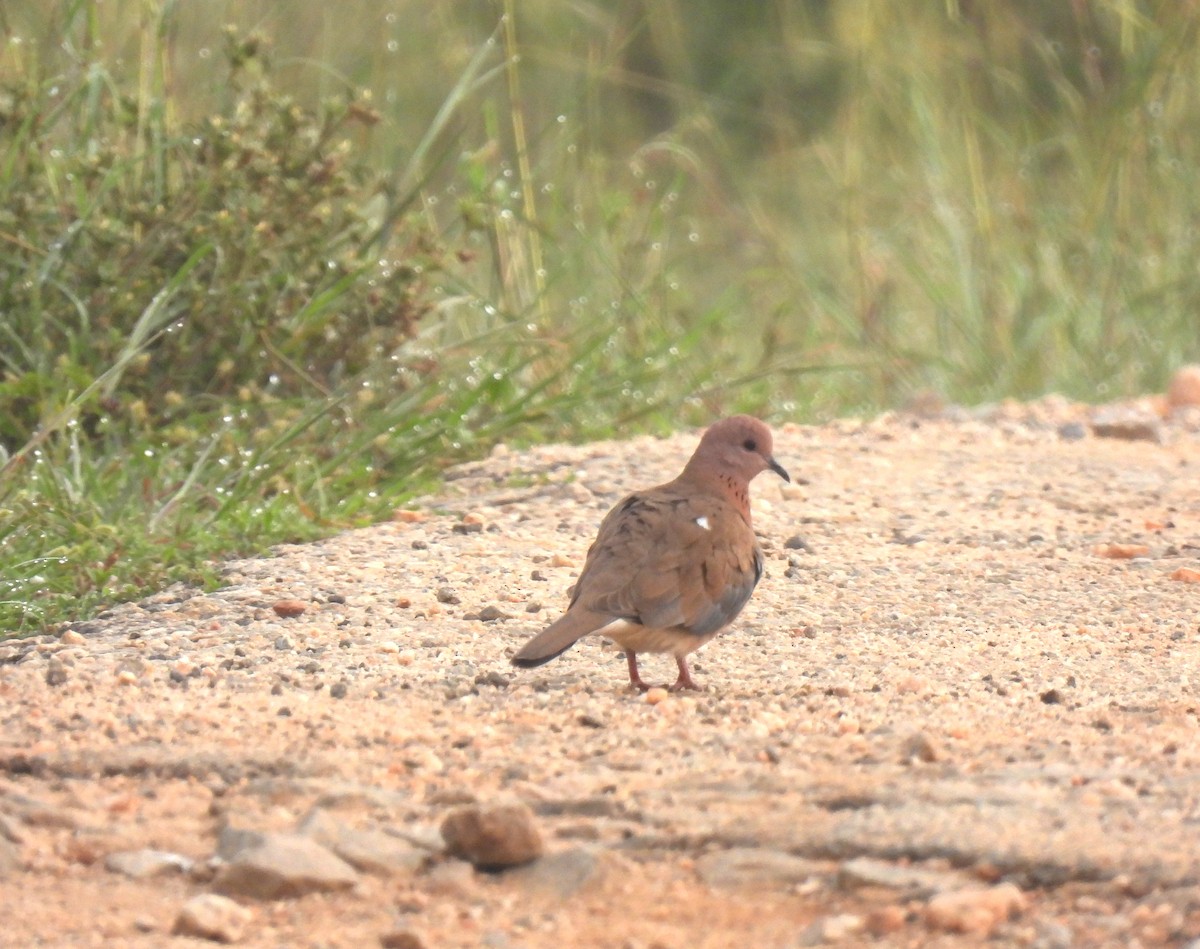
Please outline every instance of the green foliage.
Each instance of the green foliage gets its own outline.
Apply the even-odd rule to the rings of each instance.
[[[439,248],[420,230],[394,235],[392,246],[376,247],[371,224],[356,204],[369,176],[350,148],[354,127],[376,121],[369,107],[349,96],[327,99],[312,113],[259,78],[248,81],[245,73],[260,44],[229,37],[232,95],[223,110],[177,131],[166,120],[165,103],[132,101],[112,76],[93,66],[72,86],[32,82],[6,89],[3,123],[22,131],[9,140],[0,187],[0,231],[17,236],[0,247],[0,311],[6,314],[0,360],[0,446],[14,452],[45,422],[105,373],[107,377],[77,409],[94,424],[128,418],[149,428],[195,411],[194,397],[223,400],[242,391],[281,398],[327,392],[340,378],[358,373],[411,338],[430,303],[422,275],[437,268]]]

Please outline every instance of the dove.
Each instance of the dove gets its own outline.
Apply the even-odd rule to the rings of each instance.
[[[670,653],[675,657],[679,674],[671,690],[700,689],[691,676],[686,657],[726,628],[745,606],[763,573],[763,556],[752,527],[748,485],[759,473],[769,470],[790,482],[788,472],[774,459],[771,430],[762,422],[744,414],[717,421],[708,428],[680,475],[671,482],[626,496],[604,517],[563,615],[519,649],[510,661],[522,669],[539,666],[562,654],[582,638],[595,632],[613,641],[625,651],[631,685],[642,692],[649,688],[638,673],[638,653]]]

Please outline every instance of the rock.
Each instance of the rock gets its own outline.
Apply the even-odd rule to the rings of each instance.
[[[346,829],[332,849],[340,857],[359,871],[381,875],[412,874],[421,868],[427,856],[423,850],[403,840],[376,829]]]
[[[512,615],[504,612],[494,605],[490,605],[483,608],[479,614],[479,620],[486,622],[494,622],[498,620],[512,618]]]
[[[301,896],[313,892],[325,892],[349,889],[357,882],[357,873],[348,863],[310,838],[292,834],[267,834],[259,845],[241,851],[219,871],[213,882],[214,888],[223,893],[260,899],[275,899]]]
[[[697,873],[709,887],[724,888],[765,884],[792,885],[826,873],[826,865],[784,852],[761,848],[735,848],[703,854],[696,862]]]
[[[210,893],[197,896],[191,899],[181,908],[173,926],[173,933],[207,939],[212,941],[229,944],[239,942],[243,937],[253,915],[249,909],[226,897]]]
[[[1200,365],[1184,365],[1174,373],[1168,387],[1166,397],[1168,406],[1173,409],[1185,406],[1200,406]]]
[[[903,761],[920,761],[926,763],[936,762],[940,756],[939,750],[933,740],[923,732],[918,732],[911,735],[903,742],[901,757]]]
[[[958,874],[925,869],[920,867],[898,865],[874,858],[861,857],[844,861],[837,870],[837,884],[841,889],[852,890],[867,887],[879,887],[898,891],[915,898],[927,898],[935,894],[962,886],[963,878]]]
[[[802,550],[812,554],[812,549],[805,538],[801,535],[797,534],[788,538],[784,543],[784,548],[791,550]]]
[[[818,918],[801,932],[798,943],[799,946],[817,946],[842,942],[862,932],[865,927],[865,921],[863,917],[851,914],[843,914]]]
[[[227,862],[231,861],[239,854],[244,851],[261,845],[265,840],[267,835],[261,832],[249,829],[237,828],[226,824],[220,828],[217,838],[216,856]]]
[[[441,832],[448,854],[468,860],[479,869],[491,870],[528,863],[540,857],[543,851],[542,839],[529,808],[522,804],[461,807],[449,813],[441,825]]]
[[[298,833],[315,841],[330,850],[357,870],[385,876],[400,873],[413,874],[420,868],[426,858],[426,853],[411,843],[378,829],[356,829],[345,826],[322,809],[314,807],[296,829]]]
[[[461,598],[449,587],[444,586],[437,589],[435,595],[438,602],[449,605],[456,605],[461,603]]]
[[[896,932],[904,927],[907,921],[907,914],[903,906],[895,904],[890,904],[870,910],[866,918],[866,928],[872,935],[881,936]]]
[[[427,944],[421,936],[409,926],[399,925],[395,928],[380,936],[380,944],[383,949],[427,949]]]
[[[1025,909],[1027,901],[1023,893],[1012,883],[1003,883],[990,887],[970,887],[937,895],[930,900],[925,909],[925,921],[932,928],[978,935],[990,935],[999,923],[1018,915]]]
[[[602,865],[595,849],[577,846],[555,853],[550,854],[530,864],[504,872],[503,879],[527,891],[559,899],[569,898],[597,879]]]
[[[1195,583],[1200,583],[1200,570],[1184,567],[1180,567],[1174,571],[1169,575],[1169,579],[1176,581]]]
[[[191,871],[194,861],[182,855],[170,852],[152,849],[141,849],[110,853],[105,859],[105,866],[111,872],[118,873],[133,879],[143,879],[166,875],[172,873],[187,873]]]
[[[477,888],[475,870],[468,861],[456,859],[449,859],[433,865],[424,877],[425,888],[432,892],[455,899],[463,900],[472,898]]]
[[[1093,546],[1093,553],[1098,556],[1110,559],[1131,559],[1148,556],[1150,552],[1148,545],[1125,543],[1109,543]]]
[[[1059,426],[1057,431],[1060,438],[1065,441],[1075,441],[1080,440],[1086,437],[1087,431],[1086,427],[1082,423],[1076,422],[1068,422]]]
[[[301,600],[295,599],[281,599],[272,604],[272,608],[277,615],[283,618],[293,618],[301,615],[307,610],[307,604]]]
[[[60,636],[59,641],[64,644],[69,645],[81,645],[86,643],[86,639],[81,633],[74,629],[68,629]]]
[[[1098,410],[1091,419],[1092,433],[1098,437],[1135,441],[1143,440],[1158,443],[1162,441],[1162,432],[1159,420],[1152,415],[1133,409],[1118,407],[1109,407]]]
[[[48,660],[44,679],[47,685],[55,687],[65,684],[68,679],[67,669],[61,660],[56,657],[52,657]]]

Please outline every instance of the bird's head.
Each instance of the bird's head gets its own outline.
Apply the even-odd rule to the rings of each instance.
[[[762,471],[771,470],[790,483],[789,473],[773,458],[773,439],[769,427],[759,420],[746,415],[736,415],[716,422],[706,430],[686,470],[702,477],[717,477],[732,478],[747,484]]]

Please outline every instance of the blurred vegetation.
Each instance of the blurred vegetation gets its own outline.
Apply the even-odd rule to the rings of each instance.
[[[1057,391],[1093,401],[1160,387],[1173,366],[1198,358],[1200,102],[1197,5],[1101,0],[873,4],[860,0],[599,2],[348,0],[338,5],[260,0],[61,0],[0,10],[0,632],[34,630],[181,577],[212,583],[211,561],[384,516],[449,464],[502,440],[577,438],[702,423],[734,409],[802,420],[877,410],[929,391],[964,403]]]

